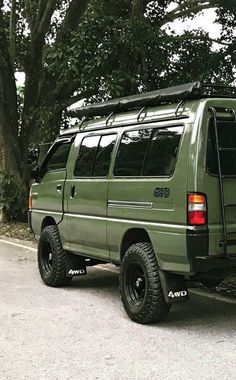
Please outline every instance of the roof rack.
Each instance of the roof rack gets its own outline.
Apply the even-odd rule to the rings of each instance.
[[[108,115],[129,110],[147,107],[165,103],[184,102],[182,101],[193,99],[211,97],[236,97],[236,87],[220,85],[204,84],[198,81],[181,85],[135,95],[110,100],[81,107],[76,108],[67,112],[68,116],[75,117],[84,117],[89,118],[97,116],[108,116]]]

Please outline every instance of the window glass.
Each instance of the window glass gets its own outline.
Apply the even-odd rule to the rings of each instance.
[[[86,177],[91,177],[92,175],[94,160],[100,138],[100,136],[90,136],[85,138],[84,138],[81,144],[78,155],[75,165],[74,174],[75,176]]]
[[[111,135],[106,135],[101,137],[99,145],[96,156],[93,172],[93,176],[98,177],[98,176],[102,176],[104,177],[108,175],[112,151],[115,144],[116,137],[115,133]]]
[[[169,127],[157,129],[154,130],[149,146],[148,152],[143,172],[143,176],[167,176],[171,175],[174,171],[176,162],[176,158],[179,144],[182,133],[183,127],[179,126],[180,127]]]
[[[69,143],[64,143],[59,145],[55,145],[55,147],[50,154],[50,155],[46,161],[44,168],[44,171],[47,171],[64,169],[66,166],[67,161],[70,150],[71,144],[71,142],[67,142]]]
[[[140,130],[125,132],[122,138],[117,155],[116,160],[114,171],[114,176],[141,176],[143,164],[147,147],[151,134],[151,129],[143,129]]]
[[[218,126],[218,131],[219,147],[224,148],[231,148],[231,151],[221,151],[220,155],[221,157],[221,169],[223,175],[236,175],[236,123],[221,122]],[[212,122],[209,129],[208,140],[206,163],[206,166],[209,172],[213,174],[218,174],[218,169],[216,149],[215,135],[214,126]]]

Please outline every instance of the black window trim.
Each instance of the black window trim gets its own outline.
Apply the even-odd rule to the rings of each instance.
[[[150,127],[150,125],[147,125],[147,128],[140,128],[130,129],[124,130],[121,135],[118,142],[118,146],[114,160],[114,164],[112,170],[112,179],[151,179],[160,178],[169,179],[173,177],[175,173],[175,169],[170,175],[160,176],[141,176],[143,175],[137,176],[115,176],[114,174],[114,170],[117,156],[122,138],[125,133],[145,129],[152,129],[152,131],[146,149],[142,166],[141,174],[143,171],[145,162],[147,154],[148,153],[151,140],[152,136],[153,136],[154,130],[158,129],[167,128],[182,127],[183,129],[180,139],[176,156],[176,162],[178,161],[179,149],[182,143],[182,141],[184,134],[185,125],[186,124],[182,123],[181,124],[177,123],[178,124],[156,126]]]
[[[93,172],[95,161],[97,155],[97,151],[101,140],[103,136],[116,135],[116,137],[114,146],[115,146],[118,140],[117,135],[118,137],[118,133],[117,130],[113,132],[112,133],[110,129],[109,131],[105,131],[107,132],[103,134],[97,133],[100,131],[96,131],[96,133],[89,133],[83,136],[78,146],[78,149],[76,157],[74,164],[73,173],[73,179],[99,179],[103,180],[108,178],[109,176],[110,171],[111,167],[111,160],[110,163],[108,173],[106,176],[75,176],[74,171],[75,171],[75,167],[78,156],[82,143],[86,137],[95,137],[100,136],[94,157],[92,171]]]
[[[43,169],[43,177],[47,173],[61,172],[66,171],[66,168],[69,156],[71,150],[72,144],[74,140],[76,135],[74,134],[69,136],[64,137],[60,137],[56,139],[49,149],[43,161],[40,166],[40,173]],[[50,159],[54,152],[56,151],[57,147],[63,144],[67,144],[65,143],[71,143],[70,150],[68,154],[68,156],[66,164],[64,168],[57,169],[45,170],[45,166]]]

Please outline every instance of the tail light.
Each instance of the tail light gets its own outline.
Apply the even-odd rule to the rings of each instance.
[[[32,209],[32,193],[30,192],[28,201],[28,205],[29,209]]]
[[[188,206],[187,204],[188,210],[188,224],[191,225],[203,225],[207,224],[207,202],[206,195],[198,193],[191,193],[187,195]]]

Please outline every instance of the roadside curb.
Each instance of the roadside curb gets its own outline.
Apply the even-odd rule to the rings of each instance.
[[[29,249],[33,251],[37,251],[37,243],[32,241],[20,240],[22,239],[9,238],[4,236],[0,236],[0,242],[6,243],[10,245],[16,246],[25,249]]]

